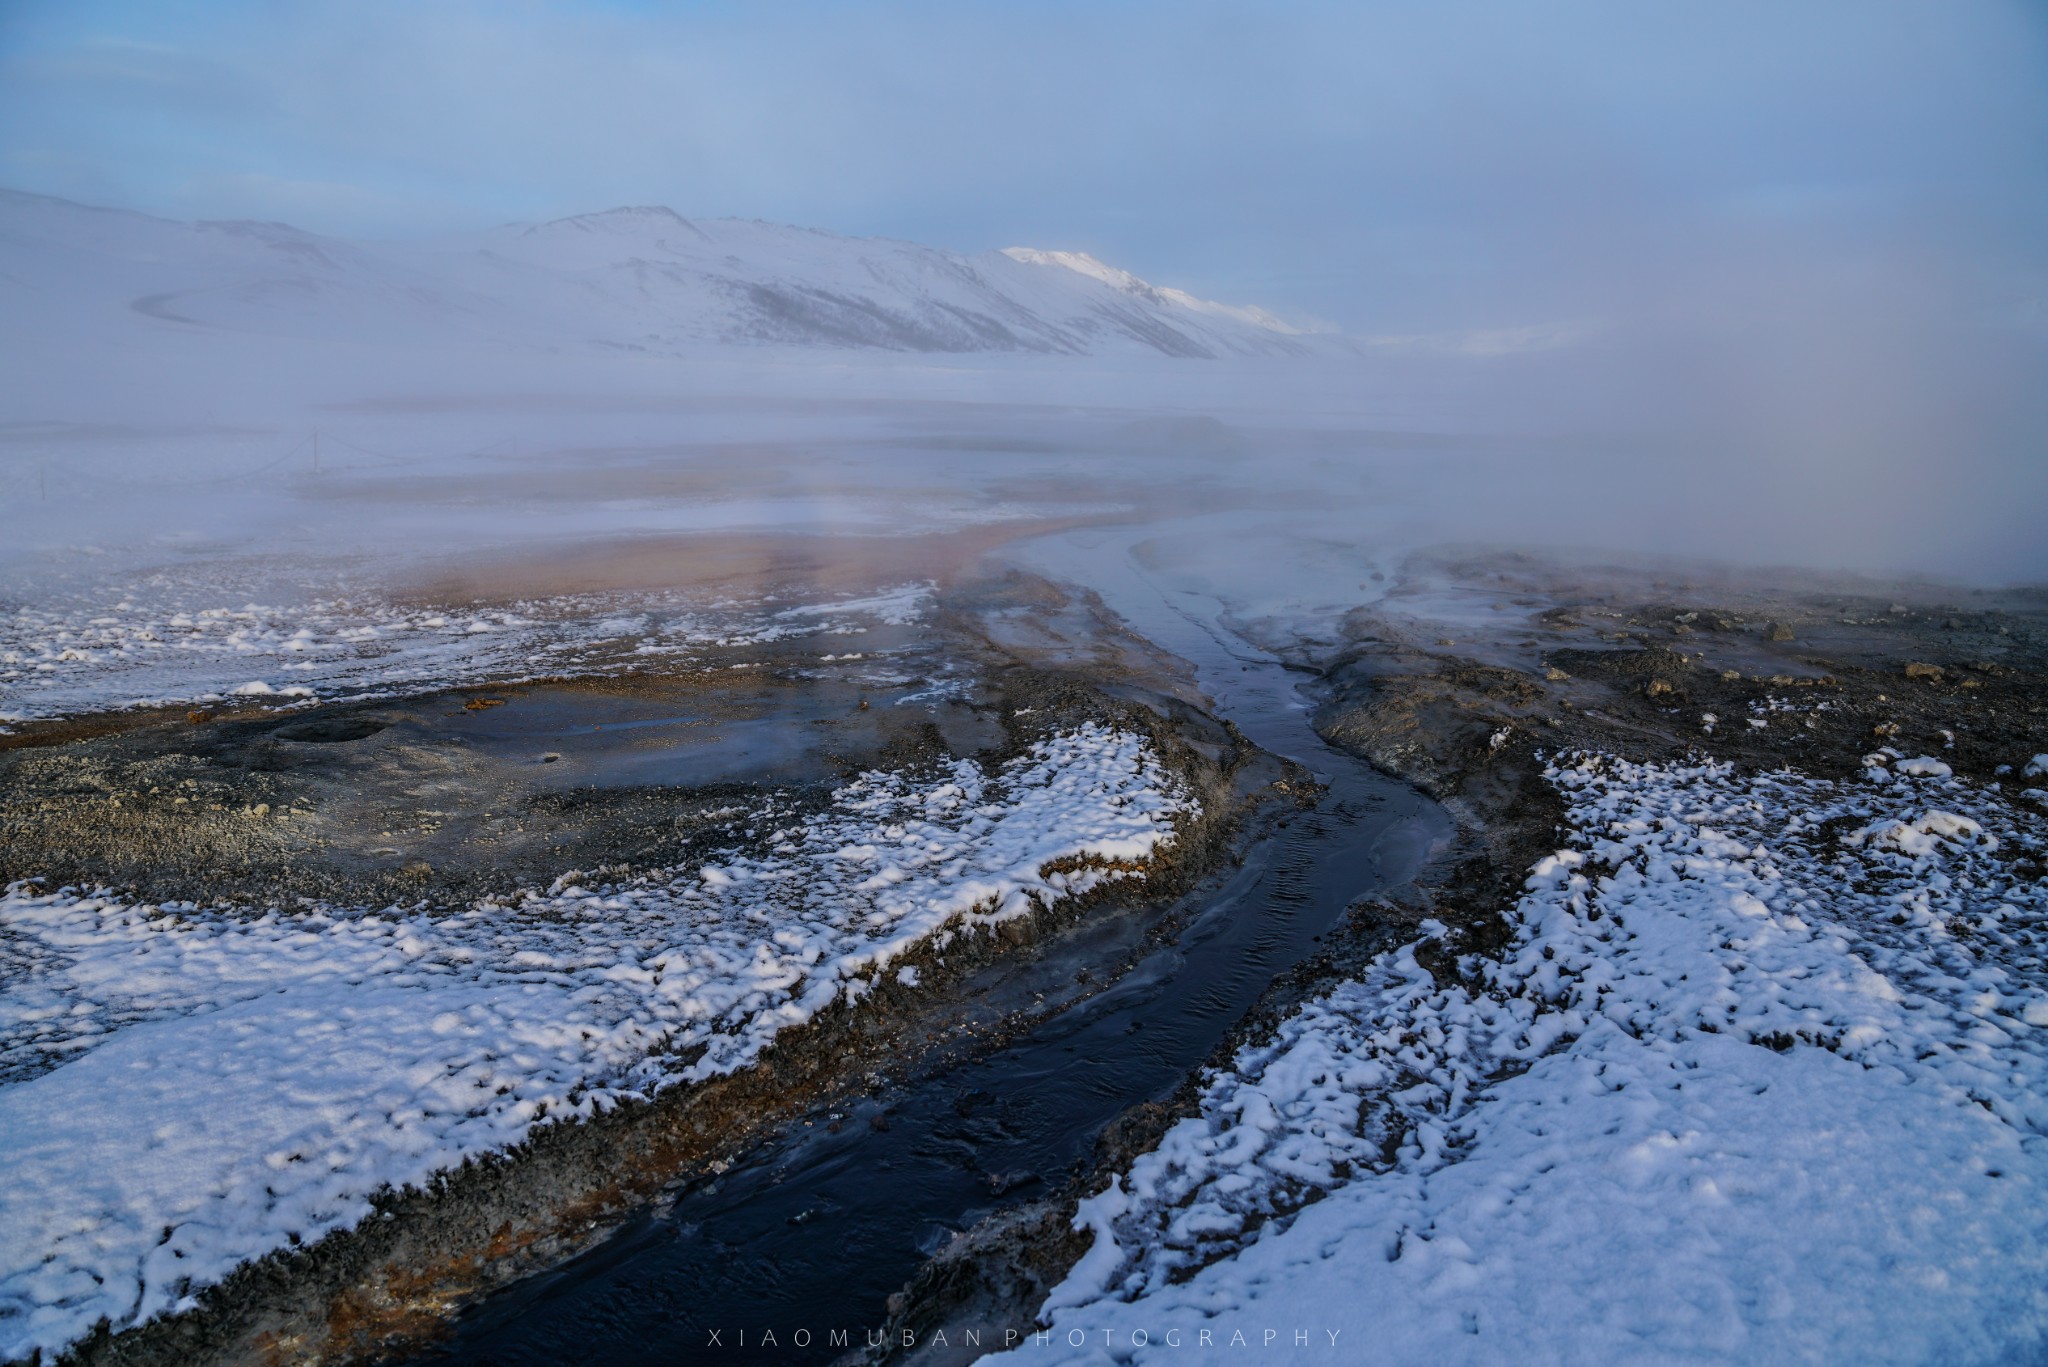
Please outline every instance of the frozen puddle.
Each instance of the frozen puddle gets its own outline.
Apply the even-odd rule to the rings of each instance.
[[[456,910],[232,909],[132,905],[69,891],[46,896],[16,884],[0,905],[0,1357],[60,1349],[106,1318],[117,1330],[180,1307],[242,1261],[360,1222],[379,1190],[419,1184],[466,1158],[517,1143],[534,1125],[747,1066],[779,1031],[867,994],[881,976],[915,987],[911,950],[942,954],[954,938],[1113,878],[1136,876],[1192,807],[1137,736],[1091,725],[1051,736],[996,773],[964,760],[918,778],[874,772],[839,790],[826,811],[805,817],[767,804],[736,819],[760,853],[612,884],[566,876],[549,889]]]
[[[1095,1244],[1044,1308],[1052,1330],[1030,1361],[1154,1362],[1190,1348],[1308,1344],[1355,1363],[1966,1362],[2034,1360],[2048,1322],[2048,908],[2040,815],[2001,791],[1954,780],[1938,761],[1877,762],[1853,783],[1585,758],[1557,764],[1548,775],[1568,799],[1575,846],[1539,863],[1511,917],[1516,939],[1503,961],[1464,960],[1462,985],[1438,984],[1407,947],[1305,1009],[1207,1083],[1202,1116],[1185,1121],[1078,1215]]]
[[[610,673],[636,662],[669,664],[706,648],[763,645],[805,636],[863,634],[872,628],[915,624],[929,606],[930,585],[909,583],[862,596],[795,602],[768,599],[700,602],[669,593],[591,595],[540,600],[489,612],[410,610],[366,594],[346,599],[319,598],[296,606],[221,605],[184,584],[111,602],[54,603],[0,610],[0,725],[132,707],[219,703],[231,700],[317,701],[376,697],[486,681],[494,684]]]

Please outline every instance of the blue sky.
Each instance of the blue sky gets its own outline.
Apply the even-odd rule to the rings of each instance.
[[[1977,303],[2039,291],[2048,238],[2048,7],[1991,0],[1489,4],[1387,0],[1252,5],[1160,0],[1126,3],[624,3],[223,0],[0,0],[0,185],[180,217],[269,217],[337,234],[404,236],[637,203],[665,203],[686,214],[759,217],[974,250],[1016,244],[1085,249],[1161,282],[1380,330],[1509,326],[1655,307],[1707,308],[1732,277],[1764,296],[1774,279],[1901,274]]]

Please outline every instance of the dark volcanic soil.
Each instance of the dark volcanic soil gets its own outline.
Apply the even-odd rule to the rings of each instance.
[[[1412,781],[1445,802],[1466,829],[1468,856],[1419,888],[1417,912],[1468,927],[1477,949],[1532,861],[1556,847],[1559,805],[1540,775],[1545,757],[1572,750],[1599,751],[1638,761],[1712,759],[1752,770],[1791,766],[1823,777],[1852,774],[1872,756],[1934,756],[1971,779],[2000,780],[2048,745],[2048,592],[2033,589],[1992,592],[1802,576],[1811,587],[1787,588],[1785,575],[1694,572],[1562,563],[1521,555],[1418,557],[1384,600],[1346,615],[1337,647],[1277,646],[1323,674],[1326,699],[1317,726],[1328,740]]]
[[[110,885],[151,900],[327,900],[352,904],[475,896],[550,880],[569,868],[669,866],[725,833],[717,814],[768,785],[823,798],[838,781],[868,768],[912,766],[955,755],[1007,756],[1026,738],[1004,700],[1040,685],[1014,676],[926,705],[894,706],[959,657],[931,638],[899,640],[885,661],[896,686],[878,687],[873,667],[820,665],[818,656],[846,643],[828,637],[797,648],[707,651],[686,671],[454,691],[325,708],[132,718],[73,740],[73,728],[42,726],[0,743],[0,879]]]

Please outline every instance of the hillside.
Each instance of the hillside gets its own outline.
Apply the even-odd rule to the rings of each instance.
[[[1217,304],[1157,286],[1082,254],[1023,249],[967,255],[903,241],[858,238],[749,220],[691,220],[665,208],[626,208],[436,240],[401,243],[348,242],[265,221],[180,222],[15,192],[0,192],[0,288],[14,317],[31,323],[40,315],[154,330],[169,326],[272,336],[502,343],[553,350],[622,350],[678,355],[710,345],[764,344],[942,353],[987,352],[1078,354],[1148,351],[1176,357],[1298,354],[1310,349],[1310,338],[1265,311]]]

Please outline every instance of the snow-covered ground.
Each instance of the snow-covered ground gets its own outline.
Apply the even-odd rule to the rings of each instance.
[[[733,819],[760,852],[614,882],[570,873],[546,889],[460,908],[216,907],[134,905],[70,888],[49,894],[18,883],[0,899],[0,1358],[62,1347],[106,1317],[117,1329],[179,1306],[244,1260],[360,1222],[378,1190],[420,1183],[469,1157],[514,1145],[542,1120],[588,1115],[613,1100],[746,1067],[779,1032],[869,993],[882,976],[915,987],[915,970],[894,962],[918,948],[942,955],[955,937],[1138,870],[1192,807],[1137,736],[1091,725],[1054,735],[996,773],[965,760],[926,775],[871,773],[837,792],[829,809],[807,816],[768,802]]]
[[[0,616],[0,729],[7,723],[131,707],[254,699],[330,701],[465,684],[591,674],[657,658],[668,664],[703,647],[760,644],[811,634],[859,634],[874,625],[907,625],[917,620],[929,602],[929,585],[899,585],[873,594],[788,604],[691,600],[674,593],[584,595],[524,603],[502,610],[442,610],[395,605],[369,590],[346,598],[316,597],[293,606],[223,605],[221,591],[201,585],[140,583],[119,597],[22,605]]]
[[[1511,916],[1516,938],[1501,961],[1463,960],[1461,984],[1435,981],[1409,945],[1301,1011],[1207,1082],[1202,1109],[1079,1211],[1094,1246],[1046,1303],[1050,1344],[1024,1348],[1032,1361],[1170,1362],[1201,1346],[1310,1346],[1343,1363],[1965,1363],[2040,1360],[2048,1319],[2048,906],[2038,795],[1960,781],[1940,761],[1877,755],[1856,782],[1568,757],[1548,772],[1569,803],[1573,846],[1539,862]]]

